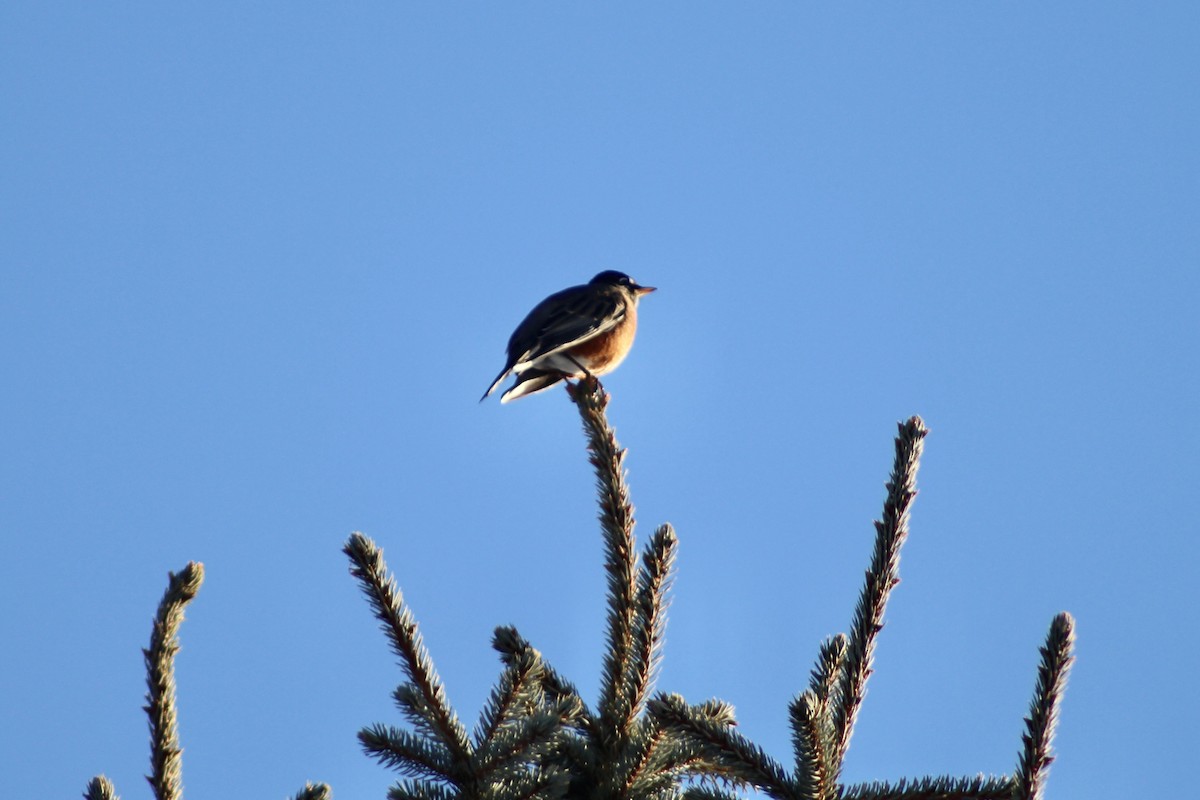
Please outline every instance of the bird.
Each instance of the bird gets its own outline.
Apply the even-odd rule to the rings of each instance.
[[[479,401],[485,400],[513,372],[517,377],[516,383],[501,395],[501,404],[542,391],[564,380],[598,376],[611,372],[623,361],[632,346],[637,326],[637,308],[640,297],[655,291],[656,287],[641,286],[625,273],[606,269],[584,284],[571,287],[551,295],[536,305],[516,328],[508,341],[506,364]]]

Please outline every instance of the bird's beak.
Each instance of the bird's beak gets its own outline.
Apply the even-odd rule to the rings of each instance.
[[[657,287],[652,287],[638,286],[634,288],[635,293],[640,296],[651,293],[656,291]]]

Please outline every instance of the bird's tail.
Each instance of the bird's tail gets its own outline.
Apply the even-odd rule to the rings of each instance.
[[[484,400],[494,392],[501,382],[503,382],[510,372],[512,368],[510,366],[506,366],[499,374],[481,397],[480,402]]]
[[[501,403],[506,403],[516,399],[542,391],[562,381],[566,376],[562,371],[554,370],[526,369],[518,375],[518,381],[507,391],[501,396]]]

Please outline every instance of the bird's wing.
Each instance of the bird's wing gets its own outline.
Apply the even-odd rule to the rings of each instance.
[[[615,293],[597,293],[591,285],[570,288],[550,296],[535,307],[513,333],[508,348],[510,367],[538,359],[586,341],[612,329],[625,318],[627,307],[620,295]]]

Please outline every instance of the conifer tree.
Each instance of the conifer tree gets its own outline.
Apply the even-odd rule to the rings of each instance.
[[[510,671],[526,665],[538,686],[526,700],[526,719],[510,718],[526,750],[506,750],[516,774],[539,777],[533,792],[521,794],[515,783],[494,783],[471,767],[469,742],[455,762],[455,743],[437,720],[452,717],[413,622],[393,586],[379,556],[368,573],[354,552],[375,547],[357,533],[347,545],[354,567],[411,681],[409,687],[428,687],[417,703],[410,698],[412,688],[398,690],[396,700],[416,730],[437,738],[439,765],[458,765],[431,772],[406,732],[374,726],[359,734],[368,752],[403,774],[433,779],[395,785],[391,798],[562,797],[595,800],[728,800],[741,790],[755,790],[778,800],[1030,800],[1041,797],[1059,705],[1072,657],[1073,620],[1061,613],[1051,625],[1016,773],[1002,776],[929,776],[897,782],[844,785],[839,778],[872,667],[874,652],[890,593],[898,583],[899,552],[906,538],[926,428],[918,416],[899,425],[892,471],[871,561],[848,634],[835,635],[820,646],[808,687],[789,704],[795,764],[788,770],[735,730],[733,707],[717,699],[690,706],[678,695],[660,694],[649,700],[661,651],[668,591],[678,539],[668,524],[657,529],[637,565],[633,512],[625,482],[624,458],[605,415],[609,397],[595,379],[585,379],[567,389],[580,413],[597,482],[608,589],[607,632],[599,701],[594,709],[513,627],[498,627],[492,641]],[[543,716],[560,720],[561,730],[528,727]],[[388,618],[403,620],[401,636]],[[383,598],[398,604],[385,615]],[[504,676],[492,697],[503,694]]]
[[[408,728],[376,723],[358,733],[363,751],[402,776],[387,792],[393,800],[730,800],[749,790],[780,800],[1041,800],[1052,755],[1051,745],[1073,653],[1074,622],[1066,612],[1054,618],[1042,649],[1036,687],[1014,773],[1000,776],[928,776],[891,783],[844,784],[840,779],[891,593],[899,581],[899,557],[908,527],[926,429],[919,416],[899,424],[895,458],[869,568],[848,631],[822,642],[806,688],[787,707],[793,742],[792,764],[787,768],[737,731],[733,708],[719,699],[690,704],[677,694],[652,694],[662,649],[668,597],[678,539],[669,524],[656,529],[638,560],[622,450],[605,416],[609,398],[593,377],[567,387],[580,414],[597,483],[607,579],[607,626],[599,697],[594,707],[511,626],[497,627],[492,638],[503,667],[476,724],[469,733],[451,706],[416,623],[384,561],[382,550],[363,534],[353,534],[342,549],[407,679],[392,694]],[[176,727],[174,665],[184,608],[197,594],[203,579],[203,565],[191,562],[179,575],[171,574],[145,654],[151,736],[151,784],[156,800],[182,800],[181,753]],[[103,775],[91,779],[83,796],[89,800],[119,800],[114,787]],[[295,795],[296,800],[330,800],[329,786],[309,783]]]

